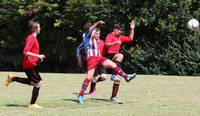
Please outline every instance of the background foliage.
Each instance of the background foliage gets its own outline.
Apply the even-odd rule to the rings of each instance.
[[[170,0],[150,0],[152,1],[144,0],[63,0],[0,0],[0,70],[11,70],[20,71],[22,70],[21,65],[23,57],[22,52],[24,46],[25,38],[28,33],[27,22],[34,17],[38,17],[42,27],[42,31],[38,38],[41,46],[41,52],[47,55],[47,59],[41,66],[41,71],[56,72],[80,72],[80,70],[76,64],[76,58],[75,54],[76,48],[81,41],[82,27],[85,22],[93,22],[100,19],[104,20],[107,23],[102,27],[102,34],[101,38],[105,38],[106,36],[111,30],[114,23],[119,22],[123,25],[125,35],[128,35],[129,31],[129,22],[133,17],[136,23],[135,36],[133,43],[123,45],[122,53],[126,56],[124,60],[123,68],[128,72],[135,71],[138,73],[147,74],[157,74],[180,75],[200,75],[200,30],[193,31],[186,28],[186,23],[189,19],[194,18],[200,20],[200,1],[196,0],[180,0],[176,1]]]

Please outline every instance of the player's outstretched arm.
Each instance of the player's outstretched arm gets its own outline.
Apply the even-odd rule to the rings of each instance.
[[[105,22],[101,20],[100,20],[96,22],[89,28],[93,29],[100,24],[105,24]]]
[[[130,23],[130,32],[129,36],[131,39],[132,41],[134,37],[134,35],[135,23],[133,19]]]

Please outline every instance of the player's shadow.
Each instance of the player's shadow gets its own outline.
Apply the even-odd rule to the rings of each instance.
[[[100,101],[105,102],[109,102],[109,100],[108,99],[96,98],[90,98],[89,100],[93,102]]]
[[[90,98],[88,99],[87,100],[87,101],[96,102],[96,101],[109,102],[109,100],[108,99],[96,98]],[[75,99],[62,99],[60,100],[68,101],[72,101],[78,103],[79,103],[77,99],[78,99],[77,96],[78,98],[78,93],[74,92],[75,93],[71,93],[76,96]],[[87,93],[85,93],[85,95],[90,95]]]
[[[62,99],[60,100],[66,101],[70,101],[78,103],[78,100],[76,99]]]
[[[15,104],[7,104],[4,106],[11,107],[27,107],[27,105]]]

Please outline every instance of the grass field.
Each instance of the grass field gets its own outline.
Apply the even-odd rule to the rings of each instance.
[[[27,106],[31,97],[32,87],[13,82],[9,87],[4,87],[4,82],[6,77],[9,72],[0,72],[0,116],[27,116],[79,116],[121,116],[199,116],[200,112],[200,78],[198,77],[165,76],[143,75],[138,75],[134,80],[129,83],[127,83],[123,80],[121,84],[118,96],[119,99],[125,103],[121,104],[111,103],[107,100],[110,97],[112,88],[112,83],[110,80],[110,76],[105,82],[97,83],[97,91],[95,96],[90,96],[86,95],[84,104],[80,105],[77,101],[76,93],[79,92],[82,81],[85,76],[84,74],[66,74],[44,73],[40,73],[43,78],[43,83],[38,100],[38,104],[44,107],[43,109],[29,109]],[[10,73],[20,76],[25,76],[24,72],[20,73],[12,72]]]

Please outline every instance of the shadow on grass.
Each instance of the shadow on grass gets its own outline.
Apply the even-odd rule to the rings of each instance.
[[[109,102],[109,100],[108,99],[96,98],[90,98],[89,100],[93,101],[94,102],[98,101]]]
[[[77,99],[62,99],[60,100],[66,101],[70,101],[74,102],[79,103]]]
[[[15,104],[7,104],[4,106],[11,107],[29,107],[27,105]]]
[[[75,92],[71,94],[78,95],[78,94],[79,93]],[[85,93],[84,95],[89,95],[89,93]]]
[[[95,102],[98,101],[106,102],[110,103],[119,104],[123,104],[123,102],[112,102],[108,99],[95,98],[91,98],[91,101]]]
[[[89,101],[94,102],[99,101],[108,102],[110,100],[106,99],[94,98],[90,98],[86,100]],[[78,93],[74,92],[72,94],[76,96],[74,99],[62,99],[60,100],[68,101],[72,101],[78,103],[79,103],[78,100]],[[87,93],[85,93],[85,95],[90,95]],[[84,101],[85,101],[85,100],[84,99]]]
[[[85,101],[94,102],[104,102],[114,104],[124,104],[124,102],[110,102],[110,100],[109,99],[99,98],[90,98]],[[79,103],[77,99],[61,99],[64,100],[69,101],[73,101],[77,103]],[[71,93],[73,94],[77,96],[78,96],[78,93],[74,92],[75,93]],[[84,95],[89,95],[89,93],[85,93]],[[128,103],[130,103],[129,101]]]
[[[107,99],[94,98],[91,98],[86,100],[87,101],[94,102],[101,101],[105,102],[109,102],[109,100]],[[72,101],[78,103],[79,103],[77,99],[62,99],[60,100],[68,101]]]

